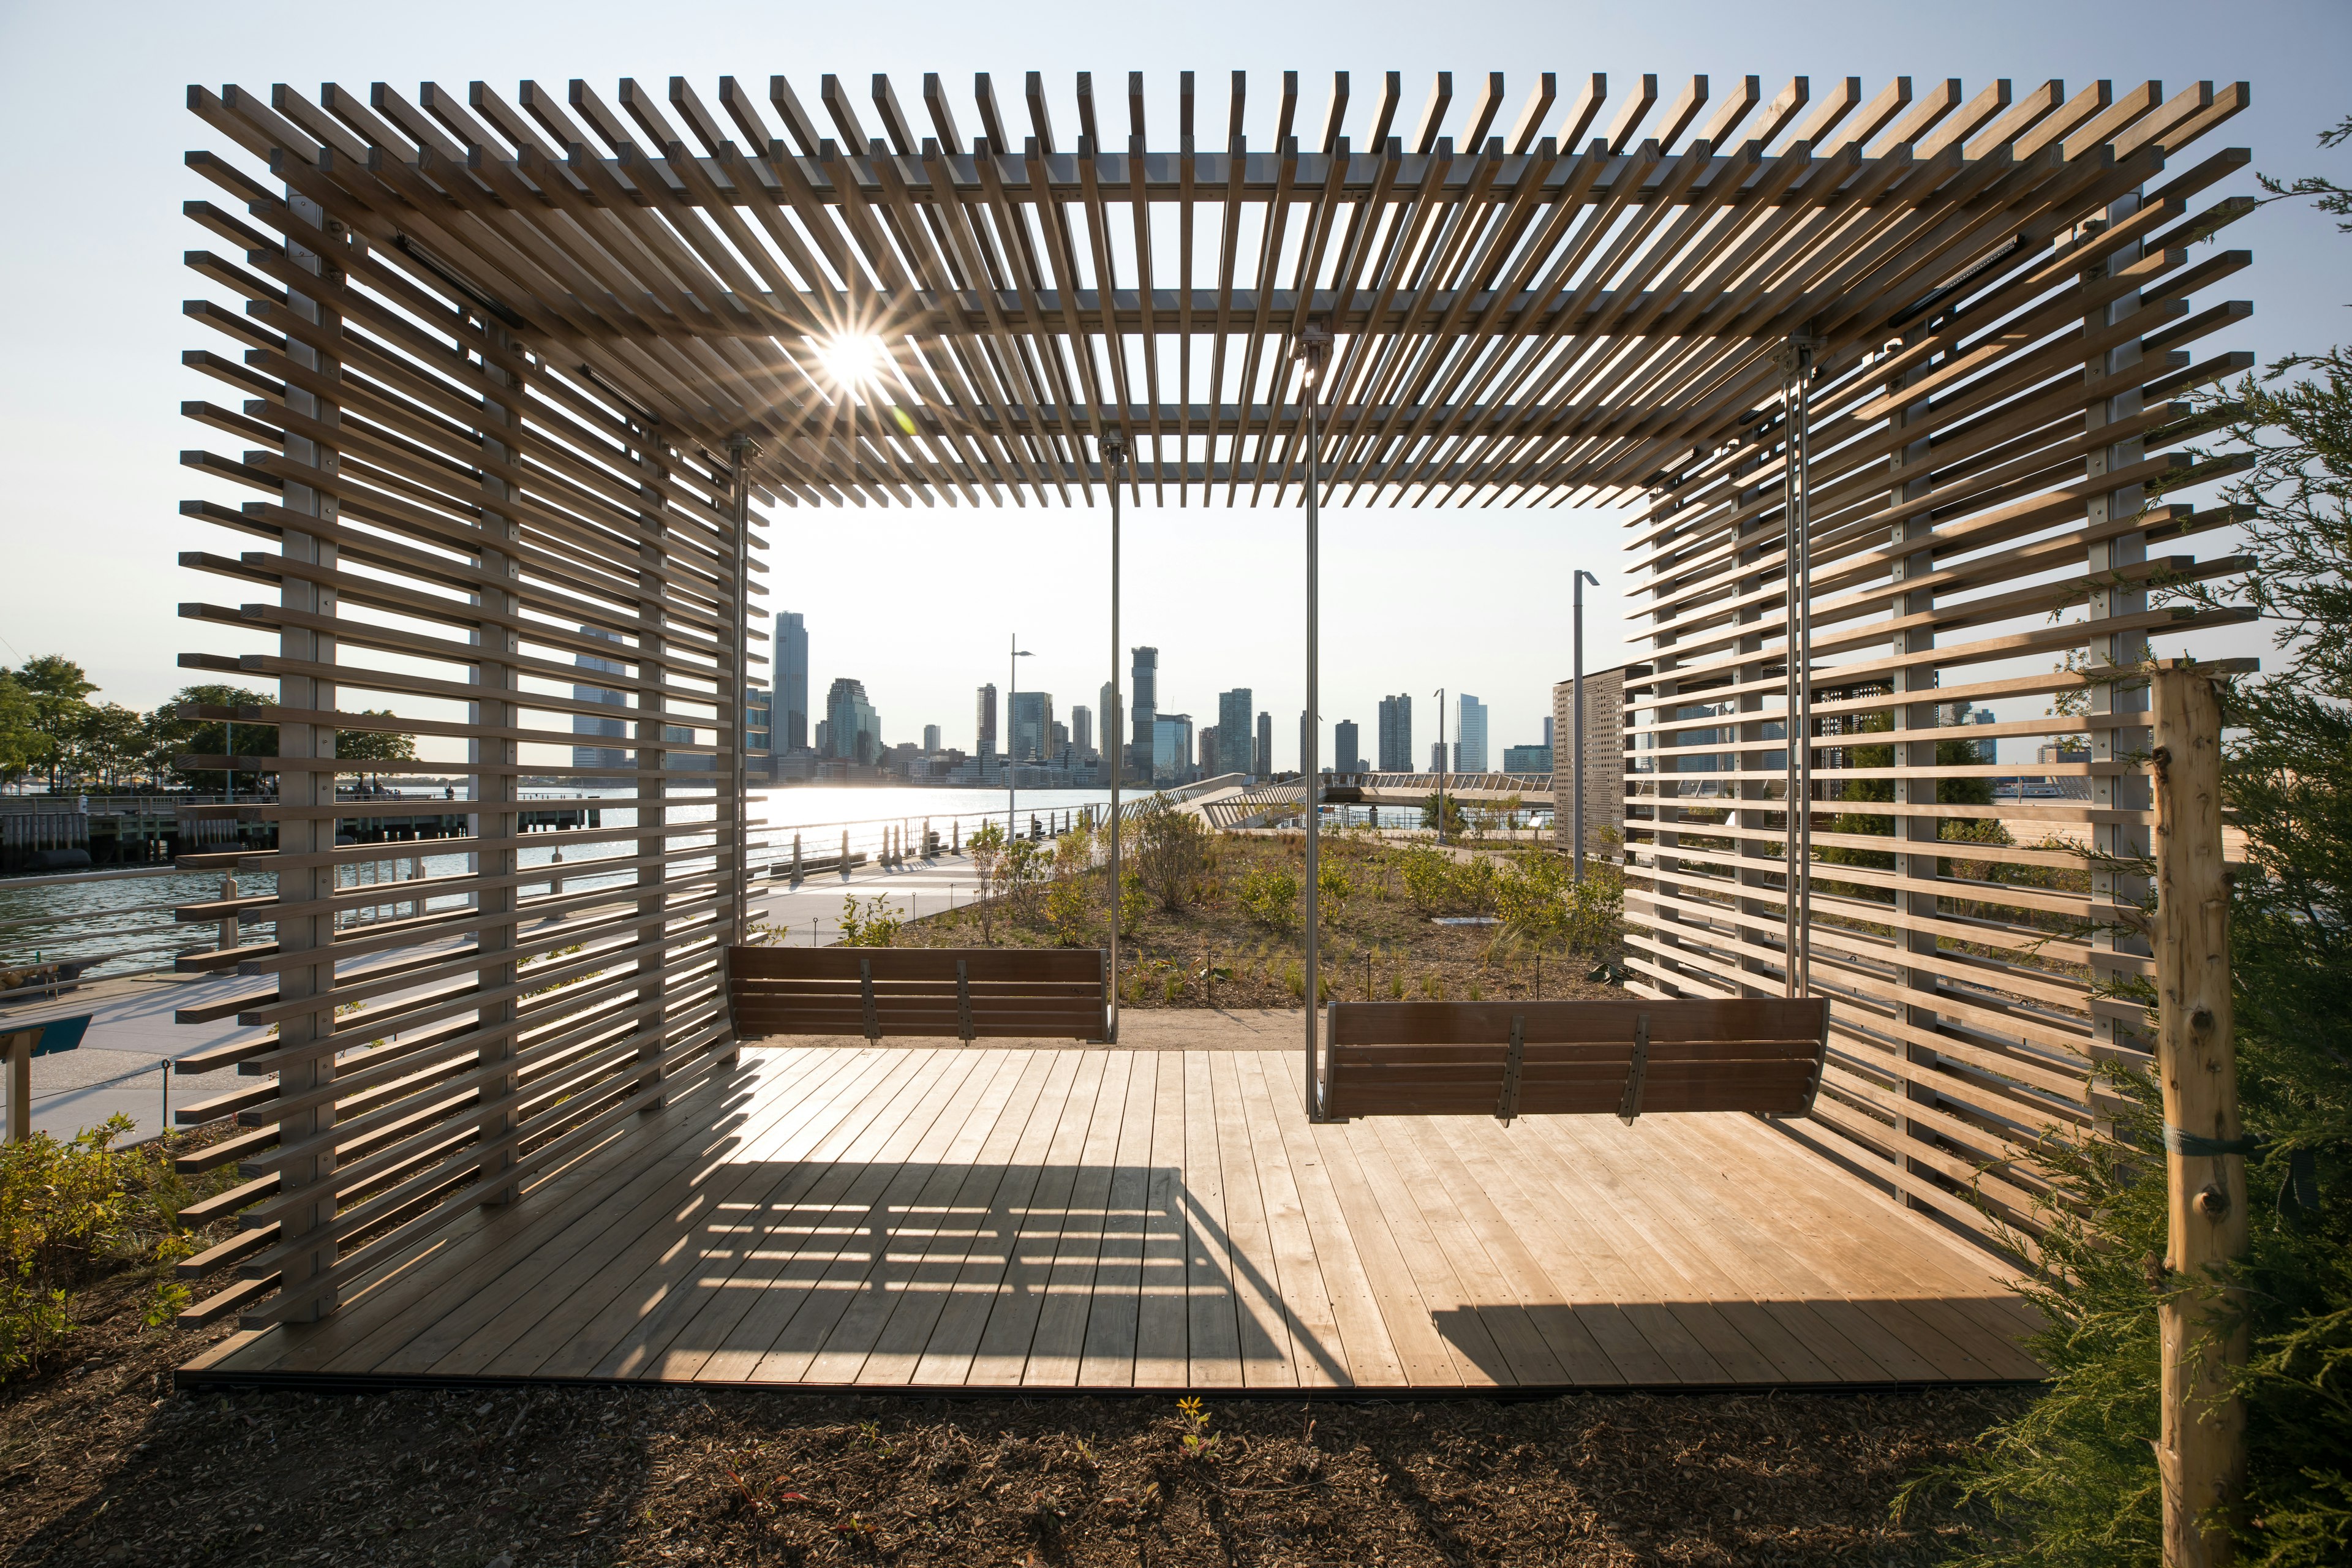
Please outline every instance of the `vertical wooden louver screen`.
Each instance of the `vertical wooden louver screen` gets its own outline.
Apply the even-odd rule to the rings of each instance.
[[[2239,617],[2166,605],[2163,585],[2230,574],[2242,562],[2180,547],[2239,520],[2234,510],[2189,499],[2240,465],[2200,458],[2186,445],[2216,425],[2181,398],[2252,363],[2209,342],[2249,308],[2206,298],[2250,258],[2200,241],[2252,207],[2239,198],[2198,209],[2199,194],[2246,162],[2234,149],[2175,173],[2151,153],[2067,145],[2056,176],[2072,186],[2023,223],[1979,214],[2009,239],[1880,330],[1826,340],[1811,389],[1812,992],[1833,999],[1832,1051],[1814,1119],[1798,1131],[1921,1206],[1990,1238],[2034,1232],[2045,1187],[2014,1159],[2048,1128],[2091,1128],[2111,1110],[2094,1064],[2146,1058],[2134,987],[2151,973],[2138,925],[2152,815],[2146,773],[2148,639],[2191,636]],[[1632,543],[1652,663],[1628,684],[1629,942],[1636,987],[1656,995],[1779,995],[1784,984],[1786,594],[1783,478],[1790,433],[1771,382],[1760,376],[1748,430],[1661,477]],[[2063,796],[1967,803],[2002,774],[2067,779]],[[2081,739],[2084,753],[2044,762],[2019,755],[2042,736]],[[1999,742],[1997,765],[1955,746]],[[1999,722],[1953,726],[1990,707]]]
[[[245,1132],[194,1163],[236,1159],[246,1181],[224,1202],[261,1235],[226,1300],[250,1323],[311,1319],[473,1205],[503,1203],[697,1080],[733,1051],[719,964],[733,930],[742,811],[730,784],[742,670],[733,486],[746,481],[709,434],[668,428],[542,336],[528,336],[427,257],[365,235],[306,195],[300,178],[268,184],[224,159],[195,153],[189,163],[221,191],[187,212],[231,251],[188,255],[215,292],[186,313],[228,340],[184,357],[226,392],[184,410],[248,449],[184,453],[185,466],[252,499],[186,502],[185,516],[220,531],[183,563],[264,592],[259,602],[184,605],[182,615],[223,629],[214,650],[183,657],[193,679],[278,692],[275,704],[208,711],[278,735],[277,795],[207,810],[275,826],[274,850],[184,858],[183,863],[274,875],[276,894],[244,915],[276,935],[205,963],[251,976],[234,1000],[189,1011],[244,1026],[196,1066],[238,1065],[255,1088],[186,1109],[184,1123],[233,1115]],[[339,731],[414,733],[417,761],[338,764]],[[221,110],[251,152],[286,172],[269,111],[245,97]],[[373,798],[351,790],[361,771],[436,780],[427,797]],[[448,837],[383,839],[422,820]],[[392,879],[423,855],[432,874]]]

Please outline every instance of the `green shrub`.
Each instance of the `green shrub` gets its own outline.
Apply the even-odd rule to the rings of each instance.
[[[1297,923],[1301,885],[1299,877],[1286,867],[1254,867],[1241,878],[1237,889],[1238,900],[1253,922],[1275,930],[1289,930]]]
[[[71,1336],[73,1295],[109,1268],[134,1262],[165,1268],[195,1249],[179,1233],[176,1214],[197,1195],[152,1145],[126,1151],[113,1146],[133,1123],[120,1114],[64,1142],[44,1133],[0,1148],[0,1381],[34,1372]],[[165,1276],[158,1279],[147,1316],[151,1324],[168,1320],[186,1300],[187,1291]]]
[[[839,922],[840,946],[885,948],[892,946],[904,924],[904,917],[891,906],[887,897],[878,895],[863,902],[853,895],[845,898],[844,910]]]

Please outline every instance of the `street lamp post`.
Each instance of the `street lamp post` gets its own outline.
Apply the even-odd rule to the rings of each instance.
[[[1435,821],[1436,843],[1442,847],[1445,844],[1444,795],[1447,755],[1446,743],[1445,689],[1440,688],[1434,694],[1437,700],[1440,728],[1440,745],[1438,749],[1435,799],[1436,803]]]
[[[1573,765],[1570,784],[1572,790],[1573,879],[1580,883],[1583,878],[1586,846],[1584,773],[1586,755],[1585,742],[1583,651],[1583,585],[1589,582],[1598,587],[1598,578],[1580,568],[1574,573],[1573,595],[1573,650],[1571,718]],[[1555,767],[1555,821],[1557,816],[1557,771]]]
[[[1007,697],[1004,718],[1005,766],[1008,794],[1007,850],[1015,837],[1015,736],[1013,718],[1013,701],[1017,689],[1017,658],[1032,656],[1029,650],[1018,649],[1016,633],[1010,637],[1011,649]]]
[[[1123,757],[1118,738],[1123,729],[1124,712],[1120,647],[1120,492],[1128,450],[1123,436],[1116,430],[1106,433],[1099,441],[1110,505],[1110,599],[1111,710],[1101,716],[1103,750],[1110,770],[1108,889],[1108,1038],[1114,1045],[1118,1038],[1118,943],[1122,885],[1120,807]]]

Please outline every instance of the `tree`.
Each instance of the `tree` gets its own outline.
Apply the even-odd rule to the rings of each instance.
[[[0,784],[19,784],[42,755],[42,740],[37,727],[37,709],[32,696],[10,672],[0,668]]]
[[[14,673],[17,683],[30,698],[33,708],[32,728],[38,738],[38,753],[33,765],[47,769],[52,792],[59,787],[62,771],[74,736],[84,720],[89,694],[99,689],[79,665],[59,655],[47,655],[29,659]]]
[[[98,705],[86,705],[66,749],[64,771],[79,781],[97,783],[105,787],[116,787],[138,771],[145,752],[142,718],[135,710],[110,702]]]
[[[195,708],[228,711],[272,707],[272,699],[251,689],[217,683],[205,683],[184,687],[147,719],[152,742],[184,787],[202,790],[222,789],[228,782],[223,769],[182,769],[177,758],[185,755],[273,758],[278,755],[278,730],[272,725],[213,718],[193,719],[181,717],[183,708]],[[236,770],[240,780],[250,771],[240,762]]]
[[[2242,579],[2173,590],[2182,602],[2248,606],[2271,625],[2283,660],[2232,692],[2223,763],[2224,805],[2247,838],[2249,864],[2235,876],[2230,920],[2240,1113],[2248,1138],[2249,1249],[2232,1281],[2242,1289],[2252,1351],[2238,1386],[2247,1404],[2250,1463],[2242,1509],[2231,1521],[2242,1560],[2284,1568],[2352,1561],[2352,357],[2343,348],[2284,359],[2211,400],[2226,449],[2255,458],[2226,499],[2246,509]],[[2155,1454],[2162,1371],[2157,1306],[2176,1286],[2160,1275],[2168,1220],[2159,1098],[2145,1069],[2110,1063],[2102,1073],[2129,1102],[2113,1140],[2048,1137],[2035,1163],[2068,1200],[2051,1206],[2028,1292],[2053,1325],[2031,1347],[2055,1375],[2048,1392],[2021,1415],[1987,1434],[1971,1461],[1929,1479],[1986,1506],[1977,1563],[2054,1564],[2154,1563],[2161,1532]],[[2352,193],[2327,180],[2263,181],[2274,196],[2315,195],[2325,210],[2352,215]],[[2321,138],[2330,147],[2352,139],[2350,118]]]
[[[342,729],[337,731],[336,754],[339,760],[377,762],[414,760],[415,753],[415,733],[383,730]],[[392,710],[362,710],[368,717],[395,718]],[[380,784],[381,773],[365,769],[356,771]]]

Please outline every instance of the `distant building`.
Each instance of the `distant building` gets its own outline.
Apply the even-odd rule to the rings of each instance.
[[[838,678],[831,684],[826,700],[827,755],[862,765],[877,763],[883,750],[877,716],[868,701],[862,681],[848,678]]]
[[[1093,713],[1085,704],[1073,704],[1068,730],[1070,748],[1081,755],[1090,753],[1094,751]]]
[[[1488,707],[1468,693],[1458,698],[1455,756],[1455,771],[1466,773],[1483,773],[1489,770],[1487,722]]]
[[[1302,774],[1309,771],[1308,759],[1311,752],[1319,750],[1314,746],[1316,733],[1309,715],[1302,710],[1299,724],[1299,759],[1298,770]],[[1328,759],[1318,756],[1315,771],[1320,771],[1328,763]]]
[[[774,693],[771,689],[753,687],[745,691],[745,771],[747,778],[764,781],[772,775],[774,752],[772,730]]]
[[[978,688],[976,701],[976,755],[984,760],[998,755],[997,702],[998,689],[992,682]]]
[[[1220,693],[1217,726],[1218,743],[1215,758],[1203,760],[1209,773],[1249,774],[1253,770],[1252,720],[1255,696],[1251,689],[1242,688]]]
[[[1988,708],[1969,709],[1965,703],[1952,705],[1946,721],[1955,725],[1965,726],[1990,725],[1996,721],[1993,710]],[[1972,742],[1976,762],[1981,764],[1992,764],[1998,762],[1998,737],[1988,737]]]
[[[940,726],[934,724],[923,726],[922,736],[922,751],[927,754],[939,752],[941,749],[942,735]]]
[[[1157,710],[1157,647],[1139,647],[1131,649],[1131,742],[1134,749],[1134,773],[1145,776],[1156,776],[1158,767]]]
[[[622,746],[574,745],[571,765],[581,768],[634,769],[634,752]],[[574,714],[572,723],[573,734],[615,740],[626,740],[629,723],[625,718]],[[620,691],[594,685],[574,684],[572,693],[573,700],[628,708],[627,698]],[[575,656],[575,666],[585,671],[625,676],[627,665],[617,659],[609,659],[583,652]],[[618,635],[585,625],[578,629],[586,635],[618,644]]]
[[[810,745],[808,640],[802,614],[786,612],[776,615],[773,678],[777,722],[773,750],[779,752],[802,751]]]
[[[1200,730],[1198,736],[1198,770],[1203,777],[1218,773],[1219,743],[1219,726],[1211,726]]]
[[[1443,742],[1432,741],[1428,771],[1432,773],[1444,773],[1449,771],[1445,753],[1446,748]]]
[[[1555,721],[1553,717],[1546,716],[1543,720],[1543,736],[1542,744],[1548,748],[1555,744]]]
[[[1015,690],[1009,699],[1007,720],[1007,754],[1019,763],[1045,761],[1052,750],[1055,721],[1052,694],[1042,691]]]
[[[1356,773],[1365,772],[1360,749],[1359,726],[1354,721],[1345,721],[1334,726],[1333,769],[1339,773]]]
[[[1584,803],[1587,855],[1620,858],[1626,819],[1625,754],[1629,742],[1624,691],[1629,674],[1638,679],[1651,673],[1647,665],[1588,671],[1585,677],[1584,779],[1577,780],[1573,742],[1554,745],[1555,845],[1564,852],[1573,851],[1574,804],[1580,793]],[[1573,680],[1561,680],[1553,688],[1554,736],[1572,737]]]
[[[1193,726],[1190,714],[1154,714],[1150,746],[1151,781],[1155,785],[1169,786],[1191,782],[1194,752]]]
[[[1261,780],[1270,778],[1274,771],[1272,719],[1270,712],[1261,711],[1257,717],[1255,743],[1254,749],[1254,774]]]
[[[1381,772],[1411,773],[1414,767],[1412,739],[1412,698],[1407,694],[1382,697],[1380,703],[1377,735],[1377,768]]]
[[[1544,774],[1553,771],[1552,745],[1548,742],[1541,745],[1521,745],[1504,748],[1503,771],[1511,774]]]

